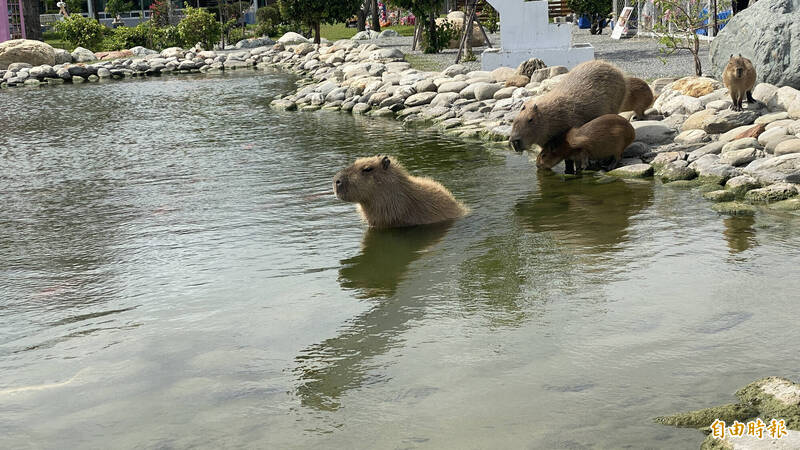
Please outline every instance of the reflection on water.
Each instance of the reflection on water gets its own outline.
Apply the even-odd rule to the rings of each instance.
[[[697,447],[703,435],[653,425],[649,417],[721,403],[733,390],[760,376],[797,373],[800,363],[795,347],[772,344],[798,341],[796,298],[799,236],[796,215],[721,218],[694,190],[680,191],[652,182],[621,181],[589,174],[578,178],[537,171],[526,156],[476,142],[452,140],[434,130],[406,129],[400,123],[331,112],[283,112],[268,109],[269,98],[295,88],[291,77],[238,71],[230,74],[175,77],[0,92],[0,311],[0,448],[104,448],[110,435],[119,448],[264,447],[388,447],[681,448]],[[393,153],[414,174],[438,179],[471,208],[472,214],[451,224],[385,231],[365,230],[351,204],[315,194],[329,189],[331,176],[359,156]]]

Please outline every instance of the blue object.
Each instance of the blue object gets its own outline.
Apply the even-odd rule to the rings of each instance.
[[[587,29],[591,27],[591,22],[588,16],[584,15],[578,18],[578,25],[579,29]]]

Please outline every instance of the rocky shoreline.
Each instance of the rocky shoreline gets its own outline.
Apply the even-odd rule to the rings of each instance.
[[[315,46],[296,33],[287,33],[276,44],[227,52],[206,51],[198,46],[191,49],[169,48],[159,53],[138,47],[130,51],[133,56],[92,63],[70,63],[32,67],[28,64],[12,64],[0,73],[0,87],[32,86],[171,74],[222,72],[228,70],[279,68],[303,77],[303,85],[295,92],[272,100],[271,107],[287,110],[313,111],[320,109],[394,118],[412,126],[437,126],[449,135],[503,143],[508,139],[512,121],[525,101],[551,90],[568,70],[563,67],[544,67],[532,60],[516,68],[501,67],[493,71],[469,71],[464,65],[453,65],[440,72],[426,72],[413,69],[399,49],[347,39]],[[657,98],[646,119],[633,122],[637,140],[627,148],[620,166],[606,175],[629,178],[655,177],[673,186],[699,186],[720,214],[755,214],[757,204],[780,210],[800,210],[800,199],[793,199],[800,191],[800,90],[763,83],[756,85],[752,95],[760,102],[738,112],[729,109],[731,103],[727,91],[718,80],[694,76],[680,79],[657,79],[650,84]]]

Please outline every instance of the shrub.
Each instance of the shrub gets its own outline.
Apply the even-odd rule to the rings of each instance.
[[[441,24],[437,24],[433,32],[433,40],[430,39],[430,33],[423,33],[421,41],[425,53],[438,53],[443,49],[448,48],[449,42],[454,39],[457,40],[462,32],[451,22],[445,19]]]
[[[256,21],[257,23],[256,32],[258,36],[277,36],[278,28],[282,21],[280,10],[277,5],[271,5],[265,7],[259,8],[256,13]]]
[[[108,0],[105,7],[105,12],[109,14],[113,17],[122,12],[130,10],[133,6],[131,2],[127,2],[124,0]]]
[[[73,14],[60,21],[55,23],[54,27],[64,41],[68,43],[74,48],[79,46],[94,51],[99,50],[104,35],[107,29],[96,20],[84,17],[77,14]]]
[[[215,43],[219,41],[221,33],[221,28],[214,15],[200,8],[194,8],[186,4],[185,15],[178,25],[177,29],[180,39],[187,48],[199,42],[202,43],[205,48],[212,49]]]
[[[102,49],[106,51],[111,51],[127,49],[137,46],[141,46],[156,50],[183,45],[176,27],[172,26],[157,27],[150,21],[139,23],[136,27],[119,27],[111,31],[107,37],[103,40]]]

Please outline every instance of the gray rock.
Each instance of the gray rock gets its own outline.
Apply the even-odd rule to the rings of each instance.
[[[624,158],[639,157],[650,151],[650,146],[642,142],[633,142],[624,150],[623,155]]]
[[[72,80],[71,78],[72,83],[77,84],[84,83],[86,80],[87,79],[81,76],[73,75]]]
[[[687,162],[683,160],[677,160],[679,161],[674,161],[666,165],[659,171],[658,175],[662,182],[666,183],[679,180],[692,180],[698,176],[697,171],[691,168],[687,167]]]
[[[379,37],[380,33],[373,30],[367,30],[356,33],[351,39],[354,40],[366,40],[375,39]]]
[[[769,124],[775,121],[789,118],[789,114],[785,111],[781,111],[776,113],[766,114],[756,119],[754,123],[757,124]]]
[[[741,176],[734,177],[728,180],[725,185],[726,189],[731,191],[736,196],[742,197],[747,191],[760,187],[760,183],[754,178],[748,175],[739,175]]]
[[[631,165],[617,168],[607,173],[607,175],[619,177],[624,178],[643,178],[651,176],[653,173],[653,167],[648,164],[635,164]]]
[[[454,92],[458,93],[466,87],[467,87],[467,83],[463,81],[453,81],[451,82],[446,82],[439,85],[438,90],[439,93]]]
[[[67,80],[71,79],[72,76],[70,72],[67,68],[63,67],[56,70],[56,75],[61,79]]]
[[[31,68],[29,72],[31,77],[38,78],[38,79],[45,78],[55,77],[56,73],[52,66],[47,65],[44,65]]]
[[[712,210],[713,210],[721,214],[736,216],[753,216],[756,212],[756,208],[750,205],[743,203],[734,201],[732,202],[724,202],[718,203],[712,206]]]
[[[355,114],[364,114],[369,111],[371,107],[368,104],[364,103],[357,103],[352,109],[352,113]]]
[[[0,42],[0,69],[5,69],[10,67],[14,67],[14,63],[26,63],[31,67],[46,64],[51,66],[55,64],[54,49],[48,44],[36,40],[28,39],[12,39],[4,42]]]
[[[494,94],[493,99],[498,100],[507,99],[512,97],[514,93],[518,88],[514,86],[504,87],[500,89]]]
[[[683,131],[674,138],[674,142],[688,144],[704,142],[709,140],[708,132],[707,134],[704,130],[695,129]]]
[[[767,130],[760,134],[758,138],[758,142],[763,146],[768,142],[774,138],[787,135],[787,131],[786,127],[774,127],[773,129]]]
[[[723,184],[730,178],[740,175],[740,170],[730,165],[723,164],[719,162],[720,157],[713,154],[707,154],[693,161],[689,166],[698,172],[698,177],[704,182],[716,184]]]
[[[754,148],[759,149],[763,148],[756,138],[749,137],[747,138],[743,138],[728,142],[729,143],[723,143],[724,145],[722,148],[722,153],[725,153],[731,151],[744,149],[749,148]]]
[[[370,53],[370,59],[375,60],[383,61],[384,60],[403,60],[404,56],[403,52],[397,48],[381,48]]]
[[[141,46],[135,46],[130,49],[134,56],[141,57],[153,54],[158,54],[158,52],[146,48]]]
[[[254,48],[274,45],[276,42],[267,37],[258,37],[260,38],[243,39],[236,43],[235,48],[239,49],[244,48]]]
[[[468,68],[463,65],[459,64],[455,64],[448,67],[443,71],[442,70],[442,75],[446,76],[451,77],[462,74],[465,74],[469,72]]]
[[[787,199],[796,196],[798,193],[797,187],[793,184],[787,183],[776,183],[763,188],[755,189],[748,191],[745,195],[746,200],[751,203],[770,203]]]
[[[71,54],[72,62],[89,62],[97,60],[95,54],[89,50],[82,47],[77,47]]]
[[[387,38],[398,37],[399,35],[396,31],[389,29],[388,29],[381,31],[377,38]]]
[[[671,140],[676,133],[674,129],[666,125],[659,121],[646,120],[633,122],[632,125],[636,132],[636,136],[635,140],[649,144],[660,144]]]
[[[250,66],[246,63],[246,62],[234,59],[229,58],[223,63],[223,67],[226,69],[232,69],[234,70],[238,68],[245,68]]]
[[[735,167],[747,164],[758,158],[760,153],[761,158],[764,153],[752,148],[747,149],[735,150],[723,153],[718,161],[722,164],[727,164]]]
[[[277,41],[285,46],[301,44],[302,43],[306,43],[310,42],[308,39],[297,33],[293,32],[287,32]]]
[[[90,73],[87,67],[82,65],[71,65],[67,68],[69,72],[74,78],[76,76],[87,77],[91,74]]]
[[[67,51],[63,49],[54,49],[54,65],[64,64],[72,62],[72,58],[71,54]]]
[[[477,82],[479,83],[474,83],[474,98],[477,100],[485,100],[492,99],[495,93],[503,87],[497,83]]]
[[[778,85],[786,85],[800,88],[800,23],[797,19],[798,7],[796,0],[760,0],[731,18],[725,27],[712,42],[710,49],[711,65],[715,75],[720,76],[726,65],[731,54],[741,54],[751,60],[755,67],[759,80]],[[758,32],[753,32],[753,27],[759,24],[769,24],[769,27],[759,27]]]
[[[42,83],[37,79],[33,78],[28,78],[30,79],[26,79],[23,84],[26,86],[37,87]]]
[[[459,98],[459,94],[454,92],[448,92],[446,93],[439,93],[433,98],[431,102],[431,106],[448,106],[452,104],[456,100]]]
[[[764,147],[764,151],[772,155],[779,144],[785,141],[796,139],[796,136],[790,135],[780,135],[773,137],[765,143]]]
[[[405,106],[411,107],[428,104],[438,95],[436,92],[422,92],[409,96],[405,102]]]
[[[736,111],[728,109],[721,111],[717,114],[707,119],[703,122],[702,127],[705,131],[711,134],[715,134],[724,133],[738,127],[745,125],[752,124],[759,116],[758,112],[750,110]]]
[[[729,202],[734,200],[736,196],[732,191],[724,190],[716,190],[714,191],[707,192],[703,194],[703,197],[711,201],[716,202]]]
[[[767,158],[759,159],[752,162],[744,168],[744,173],[751,175],[763,184],[769,184],[787,181],[788,178],[800,171],[800,153],[792,153],[784,155]]]
[[[800,153],[800,139],[794,138],[796,139],[788,139],[781,142],[777,144],[774,150],[774,155],[779,156],[794,153]]]

